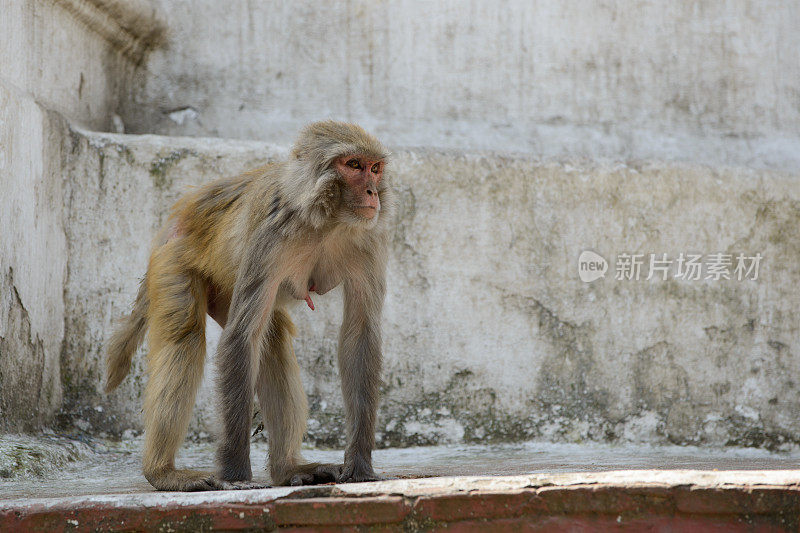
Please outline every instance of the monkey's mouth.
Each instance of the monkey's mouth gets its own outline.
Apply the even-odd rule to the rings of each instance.
[[[364,218],[370,220],[374,218],[379,210],[374,206],[365,205],[363,206],[359,206],[354,209],[357,214]]]

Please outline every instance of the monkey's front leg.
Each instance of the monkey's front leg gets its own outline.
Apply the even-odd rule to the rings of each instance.
[[[345,283],[345,308],[339,343],[339,363],[346,417],[348,439],[344,463],[337,481],[342,482],[372,481],[380,479],[373,470],[371,453],[374,447],[374,436],[382,360],[381,349],[380,317],[383,298],[382,277],[378,286],[368,287]]]
[[[232,484],[229,488],[254,488],[265,485],[249,483],[252,478],[250,458],[250,426],[252,418],[252,405],[259,353],[253,348],[259,345],[267,322],[270,317],[277,290],[277,284],[269,284],[257,268],[245,268],[235,288],[231,304],[231,316],[220,341],[217,357],[218,376],[217,385],[220,417],[223,429],[217,454],[218,476],[224,481]]]

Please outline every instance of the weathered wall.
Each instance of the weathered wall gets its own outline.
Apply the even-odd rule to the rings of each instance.
[[[794,0],[719,2],[672,1],[608,2],[515,0],[503,3],[450,1],[426,2],[356,0],[349,2],[280,2],[159,0],[171,30],[167,44],[147,61],[147,75],[137,79],[123,117],[131,132],[214,136],[282,141],[306,122],[328,116],[359,121],[394,145],[509,150],[564,157],[651,158],[796,168],[800,165],[800,117],[799,94],[800,4]]]
[[[32,99],[41,107],[57,112],[83,126],[104,131],[114,130],[113,115],[120,112],[120,101],[135,77],[142,73],[136,67],[143,59],[147,49],[159,42],[164,31],[149,0],[50,0],[37,1],[23,0],[4,0],[2,7],[3,16],[0,20],[0,54],[3,58],[3,68],[0,74],[0,85],[6,89]]]
[[[126,80],[133,74],[148,44],[161,32],[144,0],[121,5],[115,0],[69,0],[47,1],[4,0],[0,9],[0,55],[3,67],[0,76],[0,238],[0,431],[33,430],[50,422],[61,406],[63,392],[60,365],[65,315],[63,296],[67,265],[63,204],[65,163],[72,143],[66,119],[95,128],[110,128]]]
[[[395,163],[402,202],[390,263],[392,275],[386,309],[386,372],[379,431],[380,445],[527,438],[757,445],[775,448],[800,441],[798,410],[798,238],[800,143],[798,4],[787,0],[711,5],[688,2],[593,5],[511,2],[501,11],[475,3],[348,3],[158,2],[171,24],[165,47],[145,55],[164,32],[148,0],[62,0],[51,2],[9,0],[0,19],[0,177],[0,427],[0,431],[35,430],[62,412],[61,423],[97,433],[138,429],[143,366],[141,357],[119,393],[101,395],[101,347],[118,315],[128,308],[146,262],[149,240],[172,202],[190,185],[240,171],[286,152],[285,146],[239,141],[106,135],[69,130],[65,119],[92,129],[120,129],[122,121],[134,131],[274,139],[284,143],[302,123],[328,115],[360,121],[394,145],[454,147],[459,150],[398,149]],[[334,359],[341,297],[336,292],[319,300],[317,312],[295,309],[301,335],[296,344],[312,406],[311,441],[340,446],[342,417]],[[722,250],[765,256],[757,281],[614,281],[613,258],[622,252],[711,254]],[[577,256],[589,248],[613,261],[606,278],[587,284],[577,278]],[[202,436],[214,427],[208,373],[191,429]],[[543,158],[501,155],[486,148],[527,151]],[[211,327],[212,350],[219,330]]]
[[[607,165],[549,161],[478,153],[397,150],[395,165],[401,208],[393,242],[385,317],[385,373],[378,439],[381,445],[536,438],[576,442],[590,440],[731,444],[777,447],[800,442],[799,403],[795,375],[800,371],[798,262],[800,235],[800,183],[794,175],[742,169],[648,163]],[[80,138],[70,171],[70,217],[66,224],[70,262],[66,294],[68,368],[85,389],[83,410],[75,413],[89,429],[117,432],[138,425],[143,359],[137,358],[133,377],[107,399],[100,395],[100,346],[111,330],[112,319],[129,307],[146,262],[148,240],[163,219],[168,205],[189,185],[243,169],[286,152],[274,146],[213,140],[86,134]],[[343,436],[335,352],[341,301],[338,291],[319,299],[315,313],[302,306],[293,311],[301,333],[296,346],[312,408],[310,440],[340,446]],[[713,253],[721,251],[764,255],[757,281],[614,280],[614,257],[622,252],[667,253],[673,260],[681,252]],[[612,263],[605,278],[587,284],[578,279],[577,258],[584,249],[596,250]],[[207,375],[192,428],[196,432],[211,432],[214,414]]]
[[[0,430],[31,430],[48,421],[59,407],[61,400],[60,366],[59,361],[64,328],[63,285],[66,273],[66,243],[61,206],[62,186],[63,132],[67,132],[65,121],[53,113],[45,113],[34,102],[7,92],[0,85],[0,175],[2,179],[2,192],[0,196],[0,242]]]

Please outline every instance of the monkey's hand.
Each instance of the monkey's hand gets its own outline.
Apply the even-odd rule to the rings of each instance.
[[[169,470],[154,471],[144,475],[157,490],[168,491],[203,491],[252,489],[269,488],[269,484],[250,481],[237,481],[231,482],[222,480],[215,475],[210,473],[192,470],[183,470],[167,469]]]
[[[313,485],[337,482],[342,470],[343,465],[339,464],[332,464],[308,463],[299,466],[298,470],[289,479],[288,484],[292,486]]]

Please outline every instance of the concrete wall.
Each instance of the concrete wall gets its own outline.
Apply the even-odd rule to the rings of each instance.
[[[531,438],[575,442],[587,440],[749,445],[780,449],[800,442],[798,375],[800,370],[799,305],[800,182],[797,174],[692,165],[559,162],[482,153],[398,150],[394,163],[401,206],[393,241],[385,316],[385,371],[378,440],[382,446],[469,441],[504,441]],[[67,231],[70,265],[66,289],[68,356],[64,367],[81,370],[84,404],[76,415],[84,427],[114,433],[139,426],[143,360],[138,357],[132,378],[108,399],[100,395],[100,349],[115,317],[128,308],[146,265],[146,243],[164,218],[167,207],[186,187],[284,155],[287,149],[271,145],[213,140],[85,134],[80,137],[69,173],[71,190]],[[316,312],[298,306],[293,313],[301,334],[295,343],[312,409],[308,438],[318,444],[343,445],[342,412],[335,358],[341,302],[337,291],[316,301]],[[727,252],[763,255],[758,280],[689,280],[671,279],[614,280],[615,257],[623,252],[666,254]],[[585,284],[578,276],[578,257],[590,248],[611,262],[607,277]],[[196,434],[211,433],[214,423],[209,366],[192,427]],[[219,332],[212,330],[211,354]]]
[[[134,73],[148,45],[161,31],[152,17],[152,9],[137,1],[122,5],[114,0],[74,0],[44,1],[5,0],[0,9],[0,57],[4,58],[0,79],[0,227],[4,228],[0,236],[0,430],[32,430],[50,422],[62,405],[63,385],[69,388],[69,377],[60,373],[65,314],[63,296],[67,265],[63,202],[65,179],[63,174],[72,142],[66,119],[94,128],[111,128],[123,86]]]
[[[0,22],[0,51],[3,61],[0,83],[4,90],[35,101],[40,107],[57,112],[79,125],[103,131],[114,131],[113,115],[119,113],[120,100],[136,76],[142,73],[137,68],[148,49],[160,40],[164,30],[148,0],[48,0],[42,1],[4,0]]]
[[[800,4],[793,0],[723,2],[659,1],[558,2],[518,0],[504,2],[422,1],[279,2],[158,0],[170,27],[167,45],[152,55],[123,115],[129,132],[217,136],[282,142],[305,122],[329,116],[362,122],[394,145],[506,150],[565,157],[651,158],[796,169],[800,164],[800,116],[799,95]]]
[[[59,360],[64,329],[63,285],[66,274],[66,244],[61,206],[63,159],[63,138],[60,134],[66,130],[66,122],[54,113],[46,113],[30,100],[18,97],[0,88],[0,173],[3,193],[0,197],[0,290],[0,430],[32,430],[49,421],[62,402],[62,392]]]

